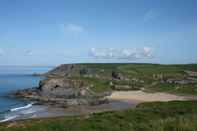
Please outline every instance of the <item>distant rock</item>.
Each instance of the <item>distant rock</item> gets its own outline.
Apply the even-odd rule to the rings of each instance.
[[[81,76],[87,75],[88,73],[88,69],[86,68],[82,68],[82,70],[81,68],[79,72]]]
[[[63,64],[59,66],[48,72],[42,75],[44,75],[49,77],[52,76],[67,76],[71,73],[69,72],[72,72],[73,69],[74,71],[75,65],[73,64]]]

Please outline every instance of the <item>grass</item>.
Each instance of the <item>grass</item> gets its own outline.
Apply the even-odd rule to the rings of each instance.
[[[88,83],[89,86],[90,84],[90,89],[95,92],[98,93],[102,93],[107,91],[111,91],[112,90],[109,84],[109,81],[107,80],[102,80],[94,78],[82,77],[73,77],[69,79],[73,79],[78,80],[76,79],[82,80]]]
[[[0,131],[59,131],[197,131],[197,101],[186,101],[182,102],[178,101],[174,101],[172,102],[161,102],[145,103],[138,105],[135,109],[125,110],[127,111],[110,112],[100,113],[91,115],[88,117],[76,117],[56,118],[52,119],[32,120],[23,121],[15,123],[15,125],[11,127],[8,127],[9,123],[0,125]]]
[[[148,91],[156,91],[172,93],[181,94],[189,94],[196,95],[197,93],[197,82],[193,84],[184,84],[186,85],[177,84],[161,83],[161,79],[157,79],[153,78],[153,76],[158,75],[162,75],[164,80],[165,79],[173,79],[179,81],[179,80],[183,80],[187,77],[190,77],[184,72],[185,70],[196,71],[197,73],[197,64],[193,64],[171,65],[149,64],[120,64],[114,63],[108,64],[102,63],[104,64],[78,64],[80,65],[84,65],[82,66],[93,70],[93,77],[90,78],[84,78],[80,76],[77,76],[81,79],[83,79],[94,85],[93,90],[97,92],[103,92],[110,89],[109,85],[110,81],[118,85],[128,85],[136,87],[134,88],[130,88],[131,90],[137,88],[137,89],[142,88],[143,88]],[[112,71],[116,71],[122,74],[124,78],[128,79],[127,80],[123,80],[115,81],[111,80],[111,75]],[[137,79],[138,81],[132,81],[132,79]],[[140,81],[143,81],[143,83],[141,82]],[[195,78],[197,77],[192,77]]]
[[[109,81],[95,79],[93,78],[86,78],[85,77],[86,81],[89,81],[87,82],[93,85],[92,87],[91,87],[93,91],[98,92],[111,91],[111,88],[109,84]]]
[[[160,83],[159,83],[155,84],[155,85],[145,89],[145,91],[150,92],[164,92],[180,95],[197,95],[197,86],[196,86],[192,84],[183,85],[177,84]]]

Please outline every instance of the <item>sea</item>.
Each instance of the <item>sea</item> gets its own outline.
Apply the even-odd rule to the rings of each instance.
[[[44,79],[44,78],[40,76],[35,76],[31,74],[40,73],[44,73],[48,71],[54,67],[47,67],[41,66],[43,67],[35,66],[0,66],[0,122],[3,122],[12,120],[23,117],[33,117],[30,115],[34,115],[35,110],[36,111],[43,110],[43,108],[39,108],[39,106],[32,106],[34,103],[31,101],[29,101],[12,97],[10,97],[10,93],[15,91],[24,89],[28,88],[37,87],[39,83],[40,80]]]

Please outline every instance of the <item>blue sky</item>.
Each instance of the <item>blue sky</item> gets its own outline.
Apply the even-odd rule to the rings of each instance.
[[[197,15],[196,0],[0,0],[0,65],[57,65],[62,63],[99,62],[146,62],[171,64],[172,63],[197,63]]]

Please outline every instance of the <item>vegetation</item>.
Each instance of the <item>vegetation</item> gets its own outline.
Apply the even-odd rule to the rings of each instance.
[[[59,131],[197,131],[197,101],[186,101],[182,102],[174,101],[171,102],[161,102],[145,103],[138,105],[135,109],[125,110],[127,111],[110,112],[100,113],[82,117],[72,117],[48,119],[36,120],[29,120],[12,123],[2,124],[0,126],[0,131]]]
[[[107,91],[111,91],[112,90],[109,85],[109,81],[105,80],[95,79],[97,78],[82,77],[72,77],[72,79],[79,80],[77,79],[85,81],[88,83],[89,83],[90,87],[92,90],[93,91],[99,93],[101,93]]]
[[[53,118],[29,120],[0,124],[0,131],[71,131],[197,131],[197,101],[173,101],[169,102],[160,102],[144,103],[140,104],[134,109],[112,112],[106,112],[94,114],[86,116]],[[181,65],[170,65],[148,64],[77,64],[75,65],[63,65],[48,73],[49,77],[59,77],[67,79],[78,79],[87,82],[92,91],[99,93],[114,90],[140,90],[152,92],[165,92],[183,94],[188,94],[197,95],[197,64]]]
[[[112,90],[137,90],[135,89],[154,92],[156,91],[182,94],[188,94],[197,95],[197,64],[177,65],[171,65],[149,64],[76,64],[74,68],[68,72],[71,79],[80,79],[85,81],[91,84],[91,88],[96,92],[102,92]],[[191,76],[185,71],[190,71],[196,73],[195,75]]]

